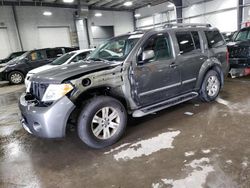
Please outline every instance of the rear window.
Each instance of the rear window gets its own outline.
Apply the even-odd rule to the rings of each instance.
[[[213,31],[205,31],[205,33],[208,43],[208,47],[210,48],[214,48],[224,45],[225,43],[223,38],[219,31],[215,31],[217,30]]]
[[[187,53],[192,51],[195,50],[194,42],[193,41],[191,35],[191,33],[187,32],[183,32],[179,33],[176,33],[176,37],[179,45],[180,53],[181,54]]]

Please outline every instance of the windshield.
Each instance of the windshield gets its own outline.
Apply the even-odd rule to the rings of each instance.
[[[125,60],[125,59],[138,41],[139,39],[142,35],[125,35],[127,36],[117,37],[112,39],[107,42],[103,45],[102,45],[98,48],[91,54],[89,56],[87,59],[90,60],[98,60],[121,61]]]
[[[58,58],[51,63],[50,65],[62,65],[63,64],[73,56],[77,53],[74,53],[70,52],[72,53],[67,53]]]
[[[16,57],[20,60],[26,58],[30,52],[26,52],[20,56]]]
[[[25,58],[29,55],[30,52],[26,52],[20,56],[14,58],[7,62],[7,63],[11,63],[14,62],[19,61]]]
[[[239,32],[235,38],[235,41],[242,41],[249,40],[250,39],[250,35],[249,30],[243,30]]]

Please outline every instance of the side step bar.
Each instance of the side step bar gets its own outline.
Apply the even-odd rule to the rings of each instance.
[[[148,106],[134,111],[132,115],[134,117],[142,117],[149,114],[159,111],[164,109],[181,103],[192,99],[198,96],[198,93],[196,92],[193,92],[189,93],[175,97],[171,99],[164,101],[163,101],[159,103]]]

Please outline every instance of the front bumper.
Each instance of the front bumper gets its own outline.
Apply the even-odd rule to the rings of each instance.
[[[35,106],[34,102],[26,101],[25,98],[25,94],[22,94],[19,101],[19,107],[21,111],[21,123],[25,130],[32,134],[39,137],[46,138],[61,138],[65,136],[67,122],[70,115],[76,106],[65,96],[48,107],[41,107]]]
[[[229,60],[230,64],[230,68],[250,68],[250,58],[230,58]]]

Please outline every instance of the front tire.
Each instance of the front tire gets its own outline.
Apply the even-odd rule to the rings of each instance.
[[[127,122],[127,114],[125,109],[123,105],[117,100],[113,98],[105,96],[100,96],[89,100],[84,106],[79,116],[78,121],[78,134],[81,140],[90,147],[95,148],[103,148],[111,145],[117,142],[121,137],[125,131],[126,126]]]
[[[200,91],[200,97],[202,101],[209,102],[214,101],[217,97],[221,88],[221,81],[219,73],[213,70],[209,70],[204,78]]]
[[[14,71],[10,73],[9,72],[8,79],[10,83],[11,84],[15,85],[22,84],[24,81],[24,77],[23,73],[22,73],[18,71]]]

